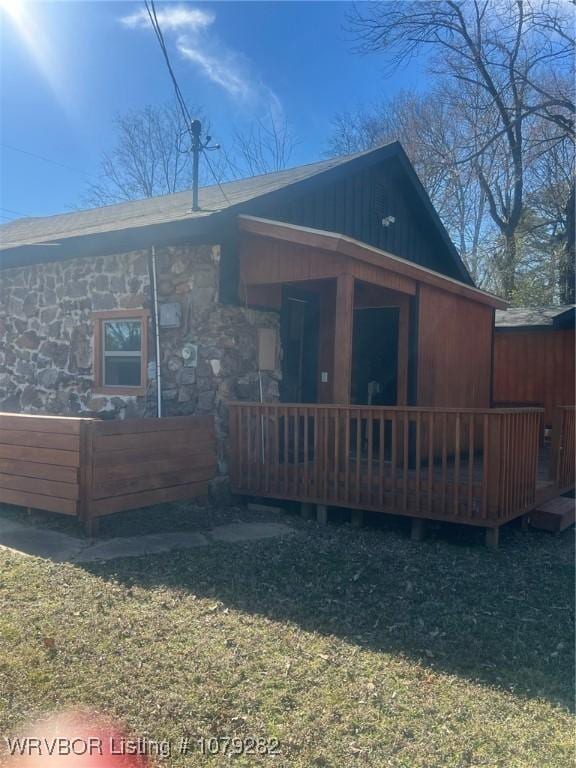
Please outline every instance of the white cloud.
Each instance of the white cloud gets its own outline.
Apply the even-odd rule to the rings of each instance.
[[[156,14],[160,26],[163,32],[175,35],[176,48],[182,59],[197,67],[200,72],[234,99],[252,107],[259,105],[279,115],[283,112],[281,102],[275,93],[257,77],[249,60],[240,53],[223,44],[211,29],[216,19],[214,14],[201,9],[178,6],[158,8]],[[136,12],[119,20],[127,28],[133,29],[150,28],[150,20],[146,9],[140,9]]]
[[[233,57],[228,56],[228,60],[224,60],[220,55],[212,55],[203,50],[201,45],[193,44],[185,38],[180,38],[177,43],[177,48],[183,58],[198,65],[201,70],[211,81],[225,89],[231,96],[241,99],[250,99],[253,94],[253,85],[241,72],[241,66],[238,62],[234,62]]]
[[[162,31],[182,31],[187,30],[191,32],[196,32],[206,28],[213,24],[215,20],[214,14],[198,9],[192,9],[179,6],[175,6],[167,9],[157,9],[156,16]],[[147,9],[143,8],[130,15],[120,19],[121,23],[130,28],[148,28],[150,25],[150,20]]]

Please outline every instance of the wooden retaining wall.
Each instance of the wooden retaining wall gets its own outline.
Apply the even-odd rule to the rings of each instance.
[[[130,419],[123,421],[102,421],[94,419],[0,414],[0,502],[78,516],[89,531],[93,531],[98,518],[117,512],[207,494],[209,481],[216,475],[216,454],[214,424],[212,416],[196,416],[159,419]]]

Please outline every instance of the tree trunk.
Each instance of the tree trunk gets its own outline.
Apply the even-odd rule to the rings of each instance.
[[[503,297],[508,301],[512,300],[515,288],[515,275],[517,259],[517,247],[515,233],[504,233],[504,250],[500,260],[500,276],[502,287]]]
[[[559,296],[561,304],[570,304],[575,303],[575,265],[576,253],[575,244],[576,238],[575,227],[576,223],[575,220],[576,216],[575,207],[576,202],[575,195],[575,186],[573,181],[571,190],[566,207],[566,227],[565,240],[560,259],[558,280],[559,278]]]

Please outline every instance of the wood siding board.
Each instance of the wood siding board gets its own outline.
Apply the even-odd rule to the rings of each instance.
[[[71,435],[79,435],[81,426],[83,419],[71,417],[47,416],[36,416],[25,414],[20,414],[0,413],[0,432],[4,430],[15,430],[44,433]]]
[[[60,466],[33,462],[22,459],[0,458],[0,473],[23,477],[45,479],[74,484],[78,483],[78,467]]]
[[[75,500],[67,498],[56,497],[19,490],[8,489],[0,487],[0,502],[19,506],[71,515],[77,515],[77,504]]]
[[[79,486],[75,483],[60,482],[46,479],[0,473],[0,488],[13,490],[17,490],[59,498],[72,499],[77,499],[79,494]]]
[[[79,435],[73,434],[65,434],[23,430],[13,430],[5,429],[0,426],[0,443],[12,445],[38,447],[51,448],[78,452],[80,443]]]
[[[5,445],[0,443],[0,459],[4,458],[9,459],[20,459],[37,463],[49,464],[59,466],[78,467],[80,456],[79,451],[65,451],[46,448],[37,448],[29,446],[23,446]]]
[[[102,516],[131,509],[143,508],[148,506],[191,498],[201,495],[206,495],[208,491],[208,483],[204,481],[160,488],[154,490],[122,495],[98,500],[93,502],[93,512],[95,516]]]

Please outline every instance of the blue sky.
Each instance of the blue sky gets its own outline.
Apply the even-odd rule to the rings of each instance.
[[[2,223],[19,214],[48,215],[79,206],[88,181],[98,176],[100,154],[114,145],[113,117],[116,113],[150,104],[165,104],[172,99],[171,84],[155,38],[142,17],[143,2],[29,2],[0,0],[5,10],[1,12],[0,47],[0,200]],[[242,126],[273,109],[285,115],[299,141],[290,164],[313,161],[325,151],[332,118],[339,111],[367,105],[401,89],[422,87],[424,74],[417,62],[397,76],[384,81],[380,58],[355,55],[350,35],[344,28],[348,3],[320,2],[279,2],[160,3],[156,6],[181,89],[190,104],[199,104],[210,119],[214,140],[229,146],[234,125]],[[49,158],[52,164],[31,155]]]

